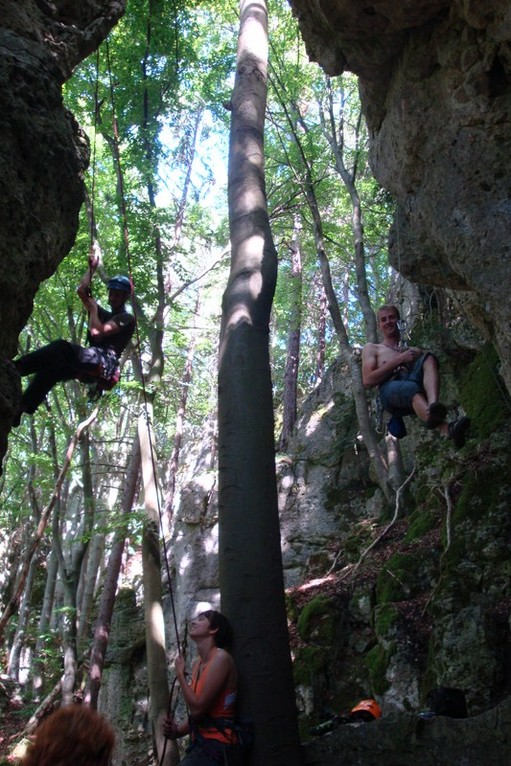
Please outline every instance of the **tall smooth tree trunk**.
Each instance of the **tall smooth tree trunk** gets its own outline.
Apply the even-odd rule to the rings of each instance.
[[[36,645],[35,646],[32,671],[32,681],[33,697],[37,701],[42,690],[44,678],[44,651],[49,630],[50,620],[53,608],[55,588],[59,564],[57,555],[53,545],[48,559],[46,573],[46,582],[41,611],[38,624]]]
[[[231,243],[231,270],[223,301],[219,364],[219,560],[222,609],[235,628],[235,659],[240,671],[240,701],[242,710],[254,718],[255,742],[252,762],[258,766],[295,766],[301,762],[294,688],[286,617],[275,469],[273,409],[269,354],[269,321],[277,274],[277,257],[269,226],[264,180],[263,135],[267,85],[267,9],[264,0],[241,0],[236,77],[231,102],[232,111],[229,162],[229,212]]]
[[[58,543],[60,523],[61,494],[59,490],[51,522],[51,534],[52,540],[50,554],[47,561],[46,581],[44,595],[38,627],[36,645],[34,653],[32,672],[32,684],[34,700],[39,701],[41,695],[47,691],[45,687],[45,670],[46,656],[45,647],[49,637],[51,621],[54,611],[54,603],[59,570]],[[60,472],[56,439],[55,428],[51,426],[48,437],[52,459],[54,480],[57,483]]]
[[[172,758],[171,748],[166,748],[161,726],[162,717],[166,714],[169,696],[162,596],[160,544],[160,511],[158,499],[158,479],[156,471],[156,455],[154,449],[154,436],[151,429],[152,403],[147,402],[145,415],[139,416],[138,433],[140,443],[142,472],[146,518],[144,523],[142,543],[144,603],[148,680],[150,697],[150,719],[152,724],[155,745],[159,764],[165,750],[162,766],[170,765]]]
[[[78,648],[80,655],[89,645],[94,607],[94,598],[98,582],[102,580],[102,562],[105,555],[105,534],[96,528],[89,546],[84,564],[84,574],[81,580],[77,596],[80,618],[78,628]]]
[[[57,548],[61,566],[62,580],[64,588],[63,643],[64,665],[64,676],[62,686],[63,705],[71,704],[74,695],[78,666],[78,649],[77,642],[79,614],[77,597],[80,581],[83,576],[83,565],[88,547],[94,523],[95,506],[90,455],[90,440],[88,431],[81,433],[80,442],[81,469],[83,493],[83,511],[82,518],[77,521],[73,535],[63,540],[61,546]],[[67,549],[67,555],[63,552],[64,545]]]
[[[188,398],[192,377],[196,343],[196,336],[195,331],[189,343],[185,365],[181,378],[182,382],[177,413],[176,416],[173,448],[168,462],[167,477],[166,484],[167,488],[164,503],[165,520],[168,528],[170,528],[173,512],[174,500],[177,474],[183,434]],[[200,305],[200,299],[197,295],[194,314],[195,318],[199,315]]]
[[[123,528],[117,529],[108,560],[94,634],[94,638],[90,656],[90,666],[88,682],[84,701],[92,707],[97,708],[99,694],[104,664],[110,633],[111,623],[126,537],[126,530],[123,524]],[[126,520],[133,507],[136,494],[141,463],[140,446],[138,437],[134,439],[128,466],[122,501],[122,511]]]
[[[300,353],[301,320],[302,312],[302,267],[300,233],[301,225],[297,215],[295,219],[293,240],[291,244],[291,266],[289,284],[290,307],[286,365],[284,375],[283,410],[283,420],[282,431],[279,443],[279,451],[285,451],[296,420],[297,410],[297,394]]]
[[[315,381],[317,385],[323,378],[325,366],[326,346],[326,329],[327,301],[325,291],[321,281],[317,288],[319,292],[318,307],[317,338],[317,348],[315,374]]]
[[[25,645],[27,629],[31,610],[31,600],[34,577],[36,567],[34,559],[32,559],[30,566],[21,601],[19,610],[17,627],[9,655],[8,672],[9,676],[19,682],[21,656]]]
[[[336,168],[350,196],[352,207],[352,228],[354,243],[355,264],[357,297],[363,315],[367,341],[374,343],[378,342],[377,325],[375,315],[370,303],[365,260],[365,247],[362,208],[360,197],[356,184],[357,160],[353,161],[353,171],[347,169],[344,158],[344,118],[342,114],[338,125],[334,115],[334,103],[331,78],[326,77],[328,100],[327,120],[322,120],[326,138],[329,142],[334,156]],[[362,114],[360,110],[355,133],[356,143],[358,143]],[[342,88],[342,77],[339,81]],[[328,120],[329,130],[327,126]]]

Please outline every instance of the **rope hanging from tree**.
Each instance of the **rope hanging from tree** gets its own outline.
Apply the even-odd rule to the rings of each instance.
[[[121,159],[118,124],[109,44],[107,39],[105,45],[110,101],[112,112],[113,139],[112,143],[118,182],[124,244],[128,274],[131,283],[133,312],[135,323],[136,345],[139,368],[141,372],[142,392],[149,447],[154,485],[156,489],[156,495],[165,569],[167,576],[172,615],[178,651],[181,652],[181,646],[177,622],[176,609],[171,577],[169,560],[163,527],[163,516],[158,486],[154,444],[149,414],[148,397],[140,350],[142,346],[138,318],[136,294],[133,278],[133,270],[128,228],[128,221],[123,169]],[[96,89],[95,121],[99,110],[98,90]],[[91,249],[94,242],[94,223],[91,223]],[[99,71],[99,57],[98,59],[98,73]]]
[[[92,149],[91,172],[91,190],[89,198],[89,296],[92,296],[92,282],[93,276],[92,257],[98,257],[98,265],[102,265],[102,253],[97,238],[95,215],[96,177],[97,157],[97,129],[99,118],[99,85],[100,53],[98,48],[96,54],[95,70],[94,103],[93,140]]]
[[[401,248],[400,235],[399,212],[399,204],[396,207],[396,238],[397,242],[398,274],[398,302],[400,319],[396,322],[400,335],[399,349],[402,350],[408,346],[406,338],[408,324],[403,315],[403,304],[402,285],[403,279],[401,273]]]

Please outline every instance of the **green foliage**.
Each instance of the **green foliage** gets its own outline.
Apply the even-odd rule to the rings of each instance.
[[[38,674],[43,682],[43,687],[41,691],[50,691],[60,678],[62,671],[62,642],[58,630],[52,630],[44,633],[40,633],[37,637],[39,642],[39,653],[37,657],[37,661],[34,665],[33,672]]]

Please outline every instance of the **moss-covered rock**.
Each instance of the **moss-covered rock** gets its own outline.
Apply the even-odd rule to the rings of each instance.
[[[421,567],[421,554],[417,552],[416,554],[395,553],[386,563],[384,568],[378,576],[377,585],[377,598],[378,604],[399,601],[409,598],[412,593],[423,589],[420,580],[419,575]]]
[[[423,508],[419,508],[412,513],[409,520],[409,525],[404,538],[404,543],[409,543],[419,539],[425,535],[428,532],[436,527],[438,523],[438,514],[431,510]]]
[[[488,516],[491,509],[501,502],[507,503],[509,499],[509,487],[502,484],[502,468],[497,465],[486,465],[482,464],[463,478],[463,485],[454,509],[453,522],[458,525],[462,520],[469,520],[477,523],[484,517]]]
[[[395,625],[399,618],[399,613],[392,603],[388,603],[378,606],[375,610],[374,627],[376,634],[379,638],[384,639],[389,636],[389,633],[394,633],[393,628]]]
[[[315,679],[317,680],[318,674],[327,672],[329,650],[327,647],[307,646],[296,652],[293,669],[294,673],[295,684],[313,685]]]
[[[368,670],[372,689],[372,693],[379,695],[383,695],[390,685],[386,677],[386,674],[389,664],[390,657],[392,652],[383,648],[379,643],[366,654],[365,659],[366,666]]]
[[[328,597],[320,596],[309,601],[303,609],[297,621],[297,628],[299,636],[302,640],[309,641],[325,646],[330,645],[334,638],[336,622],[338,610],[334,601]]]
[[[473,429],[480,438],[487,438],[501,425],[509,418],[511,406],[505,385],[499,374],[500,361],[494,348],[491,344],[487,344],[477,355],[473,362],[469,365],[462,377],[460,388],[460,399],[466,411],[470,414]]]

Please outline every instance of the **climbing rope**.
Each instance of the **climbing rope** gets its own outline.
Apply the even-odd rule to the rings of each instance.
[[[92,249],[95,239],[96,228],[95,221],[95,210],[94,206],[95,202],[96,165],[97,149],[97,127],[99,119],[99,82],[100,60],[99,46],[96,53],[95,74],[94,105],[93,138],[93,146],[91,166],[91,183],[90,206],[90,218],[89,222],[90,228],[90,248]]]
[[[397,242],[398,274],[398,305],[400,317],[396,324],[400,334],[399,349],[403,350],[407,348],[407,339],[406,339],[408,324],[403,315],[403,304],[402,285],[403,279],[401,273],[401,245],[400,236],[399,213],[399,204],[396,207],[396,238]]]
[[[101,249],[97,241],[95,215],[96,177],[97,159],[97,129],[99,118],[99,84],[100,56],[99,47],[96,53],[95,70],[94,101],[93,137],[92,144],[91,175],[91,190],[88,198],[89,204],[89,282],[88,295],[92,297],[92,283],[94,272],[91,261],[91,256],[97,256],[99,265],[102,260]]]
[[[141,346],[136,297],[133,274],[128,228],[126,200],[124,186],[124,175],[122,167],[117,116],[109,45],[107,39],[105,44],[108,74],[110,99],[112,114],[114,159],[117,169],[124,242],[129,277],[132,288],[132,300],[136,331],[138,361],[141,377],[145,418],[154,484],[156,491],[156,499],[164,562],[168,585],[172,616],[178,652],[181,653],[181,646],[177,618],[175,600],[173,592],[169,560],[163,525],[163,518],[160,495],[158,487],[157,470],[155,459],[155,451],[151,424],[149,414],[148,397],[140,351]],[[171,686],[167,710],[168,714],[171,715],[175,684],[177,679],[175,678]],[[168,741],[165,739],[161,757],[159,762],[161,766],[164,760]]]
[[[156,497],[162,546],[174,627],[178,652],[181,653],[181,649],[174,596],[173,594],[169,560],[163,526],[163,518],[160,495],[158,488],[157,473],[155,458],[155,451],[149,414],[148,397],[141,355],[141,341],[137,311],[137,304],[133,276],[132,261],[129,240],[126,199],[124,185],[124,175],[122,167],[117,116],[109,44],[107,39],[105,45],[109,85],[109,91],[112,114],[114,158],[117,167],[117,171],[125,251],[129,277],[132,289],[132,300],[137,342],[137,349],[139,368],[141,372],[141,378],[145,417],[154,483],[156,490]]]

